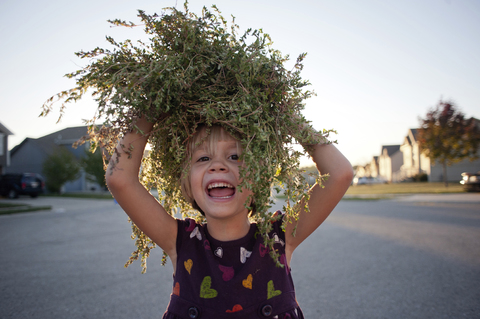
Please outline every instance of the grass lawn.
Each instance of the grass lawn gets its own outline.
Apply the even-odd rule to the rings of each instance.
[[[113,199],[113,197],[110,192],[96,193],[91,193],[85,192],[87,193],[74,193],[56,194],[44,194],[40,196],[51,197],[57,197],[74,198],[78,198],[99,199]]]
[[[28,212],[46,210],[50,210],[52,206],[33,206],[25,204],[0,203],[0,215],[9,214],[13,214],[17,213]]]
[[[444,183],[437,183],[420,182],[416,183],[403,183],[381,184],[366,185],[350,186],[346,193],[348,195],[357,195],[380,194],[416,194],[425,193],[429,194],[452,193],[460,193],[464,192],[462,184],[456,183],[449,183],[449,187],[445,187]]]

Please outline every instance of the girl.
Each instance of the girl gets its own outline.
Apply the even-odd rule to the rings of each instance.
[[[143,187],[138,178],[141,161],[148,136],[135,132],[128,133],[119,142],[116,153],[111,160],[116,165],[109,167],[106,174],[108,187],[117,201],[138,227],[167,253],[173,263],[174,275],[173,290],[168,308],[163,319],[186,318],[303,318],[303,314],[296,301],[289,265],[295,248],[309,236],[328,216],[340,200],[349,186],[353,176],[352,167],[346,158],[331,144],[321,144],[313,146],[312,157],[319,172],[331,175],[323,188],[316,184],[310,191],[309,212],[300,211],[298,222],[287,224],[285,232],[281,230],[282,216],[274,223],[270,238],[275,238],[275,248],[280,256],[280,261],[285,267],[277,267],[270,257],[255,224],[250,224],[245,203],[252,193],[236,188],[240,183],[239,170],[242,165],[240,143],[220,127],[214,126],[208,136],[205,129],[199,131],[189,146],[188,159],[190,168],[188,176],[182,179],[182,189],[187,200],[205,216],[207,224],[198,224],[189,219],[179,220],[169,215],[156,199]],[[141,117],[136,124],[140,131],[149,133],[154,125]],[[122,153],[122,147],[134,146],[130,159]],[[296,225],[296,236],[291,235]]]

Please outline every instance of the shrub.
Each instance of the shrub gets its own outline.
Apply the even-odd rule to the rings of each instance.
[[[60,193],[62,187],[66,182],[71,181],[77,179],[80,171],[80,166],[73,154],[64,148],[60,146],[54,153],[47,157],[43,164],[43,174],[46,180],[46,187],[49,192],[56,193]]]

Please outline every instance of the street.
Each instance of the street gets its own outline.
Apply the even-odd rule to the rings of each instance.
[[[467,201],[448,201],[442,194],[425,198],[405,197],[387,200],[343,200],[324,224],[307,239],[295,252],[292,259],[292,275],[296,286],[297,300],[308,318],[480,318],[480,194],[472,194]],[[97,200],[42,197],[35,199],[23,197],[13,202],[25,202],[34,205],[52,205],[53,210],[0,216],[0,270],[1,294],[0,318],[161,318],[171,294],[172,265],[160,266],[162,251],[157,248],[149,259],[147,274],[141,274],[140,261],[127,268],[123,267],[134,247],[126,214],[111,200]],[[12,202],[1,198],[0,202]]]

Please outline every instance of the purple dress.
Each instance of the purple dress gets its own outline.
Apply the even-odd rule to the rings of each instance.
[[[163,318],[168,319],[179,319],[202,318],[214,319],[231,318],[251,318],[300,319],[304,318],[303,314],[296,301],[293,282],[288,267],[281,268],[276,266],[263,243],[263,238],[259,232],[256,224],[252,224],[247,235],[241,239],[225,242],[216,240],[209,235],[206,225],[197,224],[193,219],[178,220],[177,251],[177,265],[170,302]],[[276,239],[274,247],[280,254],[282,264],[286,265],[285,250],[285,238],[280,219],[273,224],[273,229],[269,236]]]

